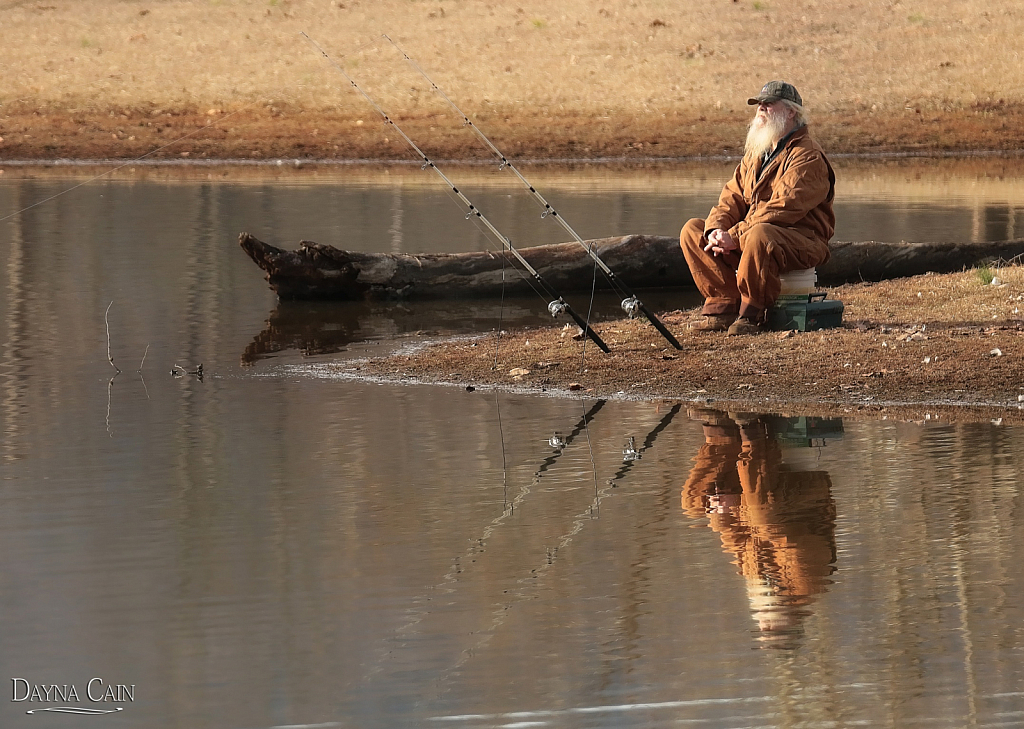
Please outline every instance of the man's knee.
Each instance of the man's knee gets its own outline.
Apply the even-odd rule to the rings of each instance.
[[[790,229],[765,223],[751,225],[742,237],[740,243],[743,253],[756,261],[765,262],[772,259],[781,271],[803,269],[819,265],[828,259],[828,248],[826,244],[804,236]]]
[[[744,233],[742,237],[742,244],[754,246],[760,249],[766,249],[769,244],[778,238],[778,228],[773,225],[765,223],[758,223],[750,226]]]
[[[739,242],[741,251],[744,256],[751,260],[761,262],[759,265],[771,258],[782,240],[779,227],[766,223],[759,223],[750,226],[742,235]]]
[[[704,227],[705,223],[704,219],[694,218],[688,221],[681,230],[680,237],[680,244],[683,249],[691,249],[702,248],[704,247],[700,244],[704,234]]]

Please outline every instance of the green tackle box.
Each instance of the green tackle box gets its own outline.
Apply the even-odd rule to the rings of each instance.
[[[803,332],[838,327],[842,326],[843,303],[838,300],[826,300],[824,291],[810,294],[780,296],[773,308],[768,311],[766,323],[769,329],[778,331],[795,330]]]
[[[841,418],[827,418],[808,416],[793,417],[775,416],[768,416],[772,431],[781,445],[791,447],[821,447],[832,441],[844,438],[843,422]]]

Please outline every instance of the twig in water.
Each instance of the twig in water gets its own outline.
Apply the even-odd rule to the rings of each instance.
[[[141,374],[144,364],[146,357],[148,354],[148,350],[150,346],[148,343],[145,351],[144,355],[140,364],[140,366],[137,371]]]
[[[106,429],[109,437],[112,439],[113,435],[110,424],[111,396],[111,392],[114,380],[120,374],[120,370],[108,381],[108,391],[106,415],[105,421],[106,425]]]
[[[171,373],[172,376],[179,377],[183,375],[195,375],[201,382],[203,379],[203,365],[199,364],[195,370],[187,370],[179,365],[174,363]]]
[[[108,360],[112,367],[116,370],[117,374],[120,374],[121,370],[116,366],[111,356],[110,341],[110,331],[108,317],[109,310],[113,302],[112,300],[105,311],[105,318],[107,341],[107,346]]]

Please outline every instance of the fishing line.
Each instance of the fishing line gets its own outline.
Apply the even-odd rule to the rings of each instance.
[[[592,314],[594,301],[596,294],[596,285],[597,267],[595,263],[593,270],[592,287],[590,299],[590,303],[588,307],[587,320],[589,322]],[[581,349],[581,356],[579,369],[579,373],[582,374],[585,368],[586,346],[586,341],[584,338],[583,346]]]
[[[593,446],[589,431],[589,424],[584,416],[584,425],[592,468],[595,491],[595,508],[599,511],[600,506],[598,477],[596,463],[594,455]],[[586,414],[585,405],[585,398],[581,397],[580,400],[581,407]]]
[[[503,313],[506,281],[505,272],[505,264],[509,262],[505,251],[498,247],[497,254],[501,260],[502,267],[501,274],[502,283],[498,322],[495,344],[495,353],[492,371],[497,369],[503,318]],[[537,288],[533,281],[520,270],[513,265],[512,268],[542,301],[547,301],[547,297]],[[486,230],[479,221],[474,218],[472,222],[482,235],[483,239],[493,247],[493,243],[488,235]],[[450,189],[445,188],[446,194],[454,201],[461,206],[459,199],[455,197]],[[586,337],[583,345],[585,349]]]
[[[563,312],[570,316],[584,332],[589,337],[606,353],[610,350],[597,333],[591,328],[589,323],[580,317],[557,291],[546,282],[512,244],[510,239],[503,235],[415,143],[351,77],[342,66],[335,61],[314,41],[304,32],[300,33],[334,68],[346,78],[351,86],[370,103],[386,123],[390,125],[409,145],[423,161],[422,169],[430,168],[445,182],[458,197],[462,205],[468,208],[467,220],[474,216],[487,227],[490,232],[514,256],[552,300],[548,305],[548,310],[554,317]]]
[[[0,217],[0,222],[2,222],[64,195],[77,189],[109,175],[123,168],[139,162],[177,143],[206,130],[210,127],[225,121],[231,117],[254,106],[255,101],[227,115],[161,146],[141,156],[118,165],[104,173],[95,176],[56,194],[25,207],[4,217]]]
[[[494,364],[492,366],[492,370],[496,370],[498,363],[499,347],[502,328],[505,288],[505,258],[502,253],[502,282],[501,295],[499,307],[499,313],[495,346]]]
[[[500,410],[499,395],[498,389],[495,392],[495,403],[501,448],[502,462],[503,501],[503,508],[507,508],[508,504],[507,479],[507,465],[505,448]]]
[[[504,276],[504,265],[506,262],[511,263],[507,258],[506,251],[499,247],[495,247],[495,245],[488,234],[488,229],[474,216],[468,216],[468,218],[481,234],[483,238],[491,247],[502,260],[503,270],[503,278]],[[512,265],[512,269],[518,274],[523,282],[543,301],[547,302],[548,298],[543,291],[539,289],[534,281],[519,269]],[[460,198],[453,193],[451,189],[446,188],[445,192],[455,203],[461,207],[463,203]]]
[[[682,346],[655,314],[648,309],[632,290],[624,284],[593,250],[593,243],[587,244],[580,236],[475,124],[440,88],[413,59],[400,48],[386,33],[383,37],[388,40],[413,68],[418,71],[431,86],[451,107],[463,119],[464,125],[469,126],[501,162],[499,169],[508,167],[528,189],[535,199],[543,208],[542,218],[551,216],[586,250],[597,266],[601,268],[605,276],[614,289],[626,298],[620,303],[622,308],[631,319],[642,313],[648,320],[674,348],[681,350]]]

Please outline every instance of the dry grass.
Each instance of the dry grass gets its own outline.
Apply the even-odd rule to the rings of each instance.
[[[846,321],[863,321],[886,325],[916,325],[961,323],[978,325],[1024,320],[1024,268],[1017,262],[1012,263],[1002,262],[958,274],[944,275],[932,274],[877,284],[840,286],[833,291],[833,298],[851,299],[844,316]]]
[[[553,3],[528,0],[511,4],[465,0],[146,0],[0,0],[6,42],[0,46],[0,115],[65,112],[79,115],[80,126],[99,124],[96,115],[124,112],[129,118],[166,112],[249,109],[249,116],[307,111],[311,127],[297,127],[317,149],[317,136],[352,137],[336,147],[343,154],[366,151],[356,121],[374,119],[374,112],[298,34],[307,30],[398,118],[423,118],[422,133],[436,132],[441,149],[452,148],[439,127],[451,124],[446,108],[379,34],[392,35],[462,107],[509,139],[523,120],[555,139],[554,149],[602,154],[622,151],[621,138],[660,140],[668,154],[716,151],[700,141],[724,127],[731,138],[741,131],[748,113],[744,100],[768,78],[784,77],[800,87],[824,140],[864,136],[864,146],[945,147],[973,140],[978,146],[1011,146],[1021,139],[1017,120],[1024,105],[1024,67],[1016,50],[1024,31],[1024,9],[1016,0],[831,2],[637,0],[627,3],[580,0]],[[972,116],[971,128],[958,130],[956,118]],[[275,135],[254,125],[249,132]]]
[[[236,0],[120,2],[109,0],[33,0],[2,3],[6,41],[0,49],[4,101],[85,109],[151,104],[163,107],[214,106],[243,102],[288,103],[311,109],[365,108],[298,35],[305,29],[391,105],[414,107],[429,91],[378,36],[386,31],[436,76],[439,83],[473,108],[530,106],[553,111],[663,113],[690,107],[742,109],[745,98],[767,78],[784,77],[799,85],[812,109],[826,114],[839,109],[941,109],[1024,101],[1024,67],[1015,51],[1024,32],[1024,7],[1014,0],[958,1],[797,2],[700,0],[684,3],[658,0],[612,3],[599,0],[499,3],[476,0]]]

